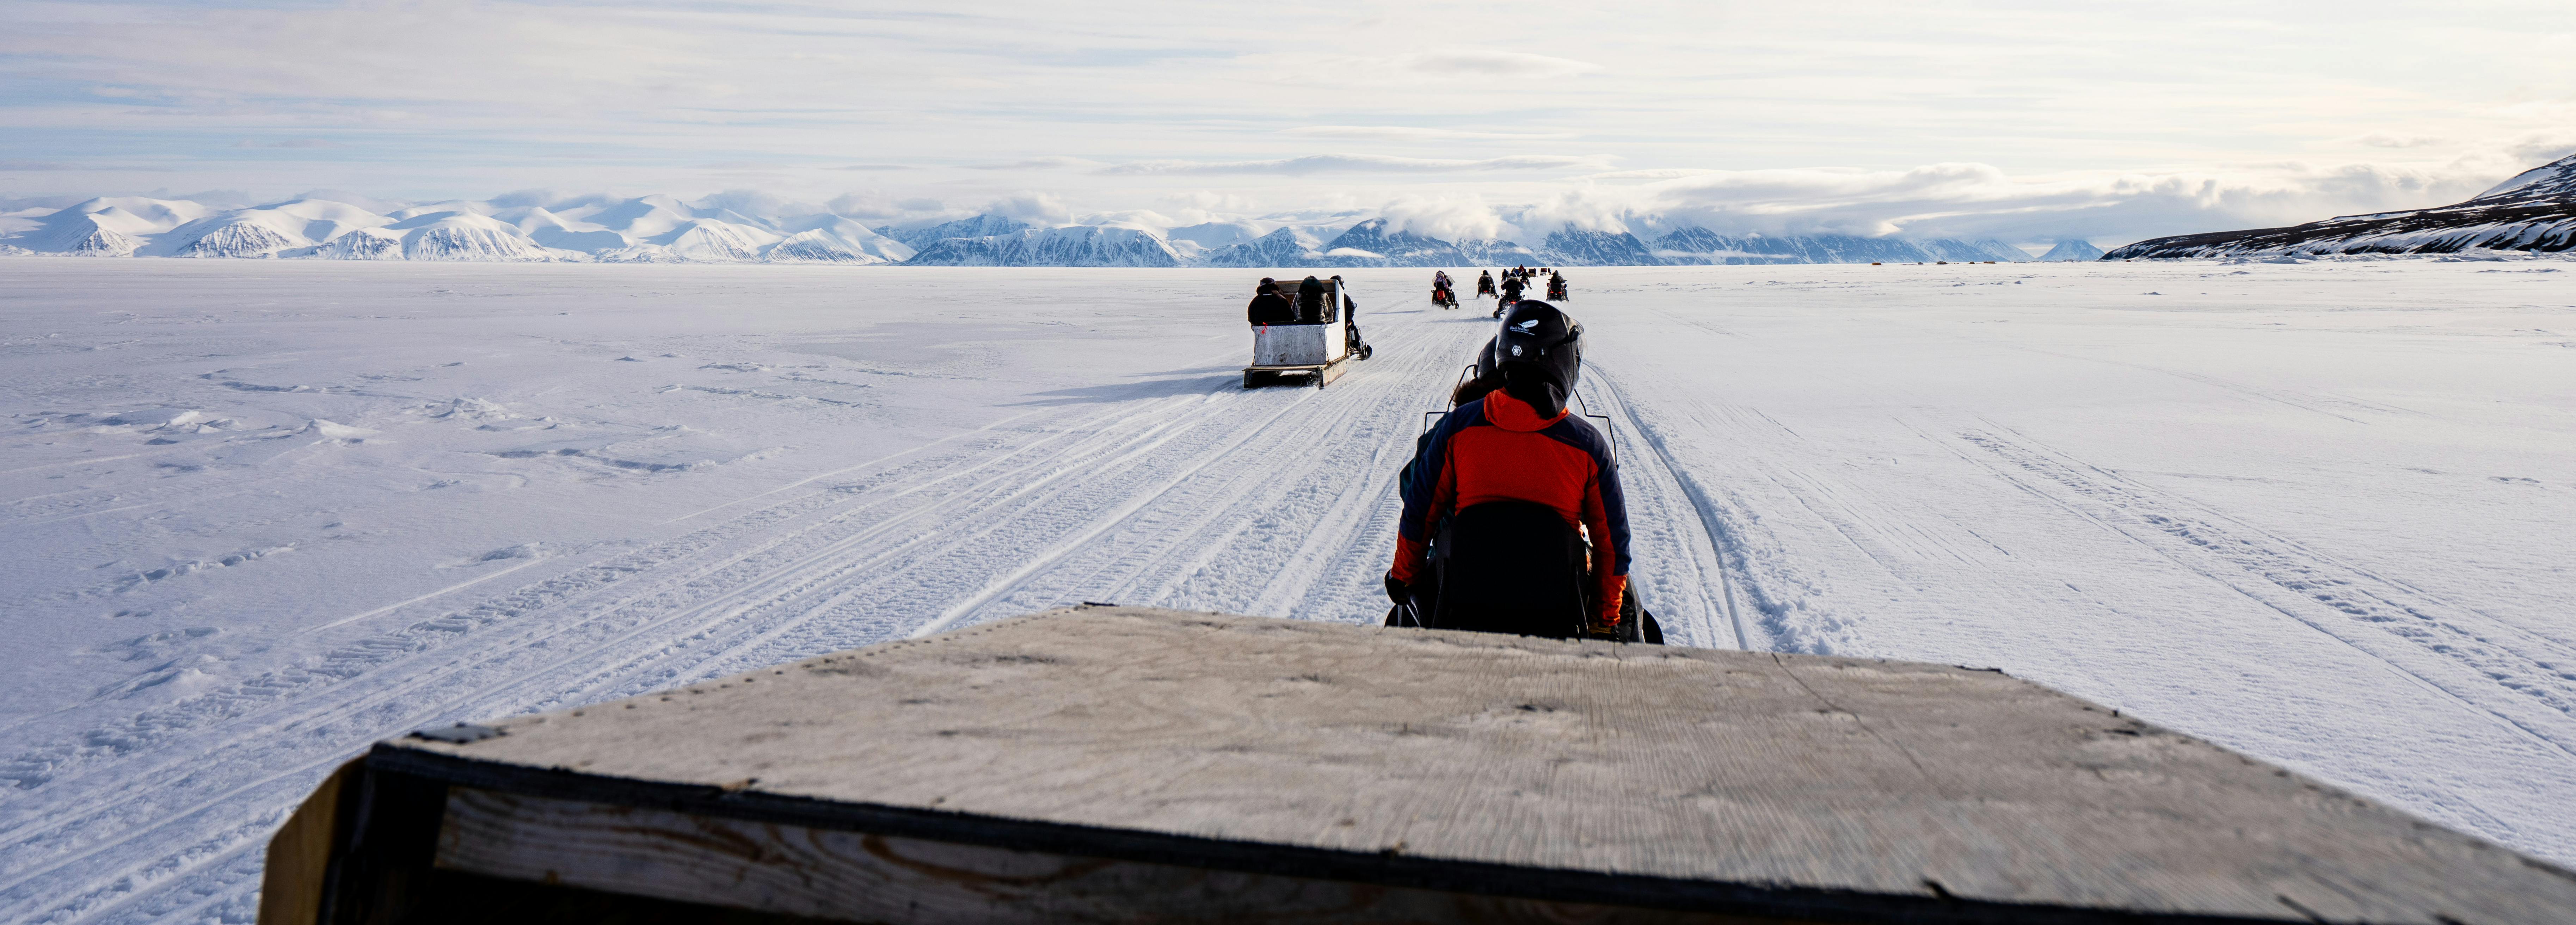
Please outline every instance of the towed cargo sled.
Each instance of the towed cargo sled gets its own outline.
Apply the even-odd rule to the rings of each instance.
[[[1320,322],[1254,325],[1254,362],[1244,369],[1244,388],[1248,388],[1290,380],[1307,379],[1320,389],[1344,374],[1353,360],[1367,358],[1369,351],[1354,346],[1358,341],[1349,312],[1343,309],[1347,297],[1343,282],[1336,279],[1325,279],[1323,305],[1310,311],[1309,317],[1321,317]]]
[[[1082,607],[854,650],[584,708],[434,730],[382,743],[329,778],[271,842],[260,912],[263,924],[446,922],[1297,922],[2352,922],[2519,925],[2576,921],[2576,875],[2206,743],[1994,671],[1878,660],[1564,641],[1113,607]]]

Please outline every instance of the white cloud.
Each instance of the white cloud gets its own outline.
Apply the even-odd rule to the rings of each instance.
[[[1380,214],[1389,221],[1389,231],[1408,231],[1450,241],[1474,239],[1506,239],[1514,236],[1519,230],[1503,219],[1496,209],[1478,196],[1469,195],[1461,197],[1410,196],[1397,199],[1384,206]]]
[[[1136,161],[1110,166],[1100,172],[1107,174],[1268,174],[1301,175],[1324,173],[1442,173],[1537,170],[1598,169],[1608,164],[1607,156],[1518,155],[1476,160],[1434,159],[1378,155],[1332,154],[1304,156],[1284,159],[1216,162],[1173,160]]]
[[[1602,66],[1579,60],[1529,53],[1471,48],[1452,48],[1397,56],[1391,62],[1399,69],[1426,74],[1534,78],[1575,76],[1603,71]]]
[[[2404,149],[2433,146],[2445,143],[2447,139],[2426,135],[2416,135],[2381,132],[2374,132],[2360,136],[2354,140],[2361,144],[2374,147],[2397,149]]]
[[[982,211],[1043,225],[1065,224],[1072,222],[1073,212],[1057,195],[1043,192],[1023,192],[997,199],[987,204]]]
[[[2576,146],[2576,100],[2562,89],[2576,6],[2557,0],[2500,0],[2429,29],[2422,5],[2370,3],[2339,6],[2326,43],[2308,12],[2215,0],[2170,0],[2149,14],[2109,16],[2038,0],[1967,0],[1929,18],[1903,0],[1845,0],[1829,18],[1787,3],[1716,0],[1617,15],[1568,17],[1561,6],[1501,0],[1472,11],[1393,5],[1351,15],[1288,7],[1217,16],[1170,0],[1112,0],[1106,7],[1003,0],[962,7],[771,0],[665,0],[622,4],[409,0],[122,0],[109,4],[12,2],[0,33],[0,123],[11,131],[9,186],[28,194],[209,187],[252,189],[265,200],[317,185],[433,200],[529,186],[703,195],[740,186],[911,219],[1044,189],[1071,215],[1151,207],[1169,216],[1367,209],[1397,200],[1480,201],[1505,220],[1611,222],[1663,195],[1749,225],[1966,227],[1990,213],[2046,223],[2031,233],[2104,237],[2434,204],[2458,187],[2482,187]],[[367,152],[365,158],[242,157],[228,145],[321,137]],[[2217,192],[2198,198],[2115,190],[2103,177],[2206,179]],[[2289,158],[2374,161],[2358,174],[2272,163]],[[1994,165],[1992,176],[1904,176],[1939,163]],[[1425,213],[1435,226],[1477,221]]]
[[[1314,137],[1390,141],[1527,141],[1562,140],[1580,137],[1576,132],[1503,132],[1408,126],[1365,126],[1319,125],[1284,129],[1281,134]]]
[[[967,169],[990,171],[1015,171],[1071,169],[1103,166],[1100,162],[1075,157],[1059,156],[1049,156],[1004,163],[999,163],[968,165]]]
[[[1538,231],[1567,226],[1617,231],[1646,218],[1657,224],[1695,224],[1728,233],[1837,233],[1863,235],[2006,237],[2024,241],[2074,237],[2124,241],[2175,233],[2296,224],[2337,215],[2444,204],[2466,199],[2493,182],[2494,171],[2481,160],[2465,160],[2431,168],[2366,163],[2323,166],[2276,164],[2225,172],[2091,173],[2035,177],[2015,177],[1992,165],[1969,163],[1932,164],[1904,170],[1808,169],[1714,171],[1637,185],[1575,187],[1510,216],[1523,228]]]
[[[2576,132],[2551,132],[2524,136],[2503,146],[2503,154],[2512,159],[2532,166],[2557,160],[2576,152]]]

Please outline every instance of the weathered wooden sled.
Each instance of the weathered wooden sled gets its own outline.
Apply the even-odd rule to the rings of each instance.
[[[328,779],[271,843],[261,914],[264,923],[522,922],[2212,922],[2561,923],[2576,921],[2576,876],[2253,760],[1996,672],[1900,662],[1604,644],[1091,606],[853,650],[643,697],[384,742]]]
[[[1244,369],[1244,388],[1302,379],[1322,388],[1343,375],[1354,361],[1365,357],[1352,349],[1351,314],[1342,308],[1347,294],[1340,280],[1325,280],[1326,321],[1313,323],[1255,325],[1253,362]],[[1294,283],[1284,283],[1293,298]]]

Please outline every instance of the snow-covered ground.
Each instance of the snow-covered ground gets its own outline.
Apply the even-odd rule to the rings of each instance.
[[[248,920],[265,838],[303,791],[371,740],[432,723],[616,697],[812,653],[1085,600],[1374,622],[1392,537],[1394,471],[1487,325],[1480,310],[1430,311],[1425,271],[1350,271],[1377,356],[1328,389],[1240,390],[1247,271],[375,264],[17,259],[0,266],[0,782],[0,921]],[[2576,271],[2563,261],[2494,263],[1913,265],[1593,269],[1576,274],[1574,309],[1592,332],[1586,403],[1616,422],[1645,597],[1678,641],[1993,665],[2276,761],[2546,858],[2576,856]]]

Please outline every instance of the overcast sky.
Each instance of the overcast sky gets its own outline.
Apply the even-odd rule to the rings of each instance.
[[[515,189],[684,195],[753,188],[879,218],[994,205],[1038,219],[1146,209],[1149,221],[1297,209],[1379,209],[1454,236],[1498,229],[1506,218],[1613,226],[1653,212],[1729,230],[2091,237],[2102,242],[2448,202],[2576,148],[2576,2],[1923,2],[1531,4],[613,2],[0,2],[0,196],[229,189],[273,199],[320,187],[401,199],[480,198]]]

